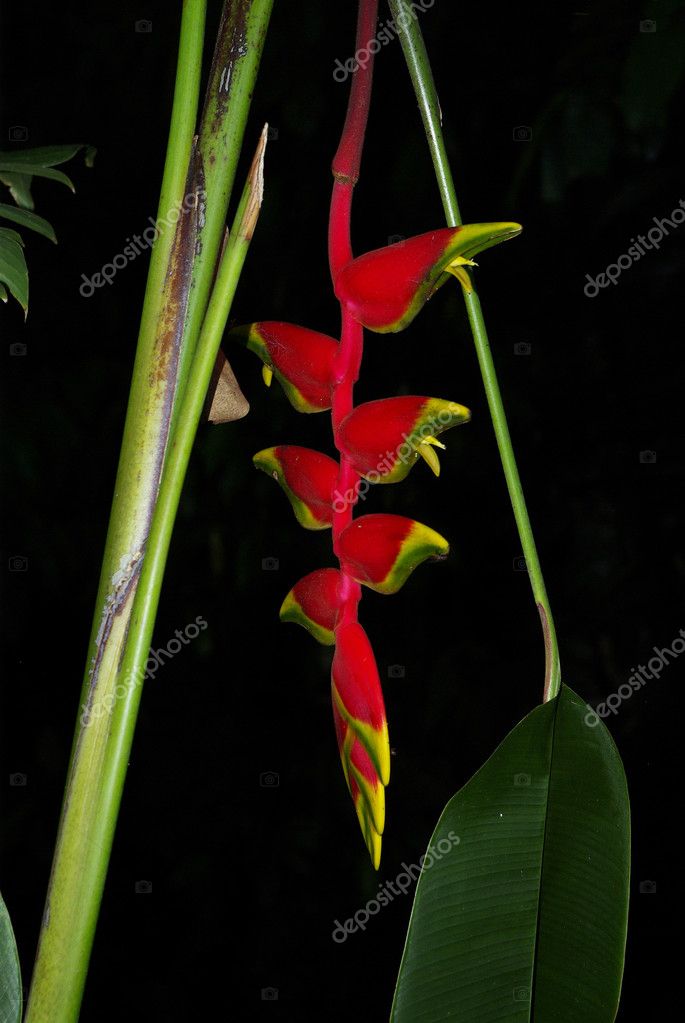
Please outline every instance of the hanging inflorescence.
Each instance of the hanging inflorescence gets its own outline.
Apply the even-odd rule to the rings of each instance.
[[[456,402],[423,396],[390,397],[354,406],[352,392],[359,373],[363,347],[363,327],[379,333],[402,331],[452,273],[466,289],[470,286],[467,271],[477,253],[519,233],[519,224],[490,223],[435,230],[353,258],[349,238],[352,189],[357,179],[370,92],[371,64],[356,71],[341,144],[333,164],[334,184],[329,225],[329,257],[333,287],[341,308],[341,340],[287,322],[256,322],[231,332],[260,357],[267,386],[275,375],[295,410],[308,413],[331,411],[337,459],[302,446],[278,445],[255,454],[254,464],[277,480],[289,499],[298,522],[306,529],[331,529],[338,568],[320,568],[301,579],[286,596],[280,611],[281,620],[302,624],[321,643],[335,646],[331,677],[333,716],[344,774],[374,867],[379,865],[385,814],[385,789],[390,775],[390,752],[383,696],[373,650],[357,617],[362,585],[384,594],[397,593],[415,567],[427,559],[447,556],[449,543],[430,527],[400,515],[368,514],[353,519],[353,510],[365,485],[401,482],[421,457],[438,476],[439,435],[470,418],[469,410]],[[370,37],[376,3],[361,1],[357,41],[360,46]]]

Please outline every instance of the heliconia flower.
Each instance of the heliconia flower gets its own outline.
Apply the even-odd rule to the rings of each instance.
[[[380,866],[381,846],[381,838],[385,822],[385,789],[366,750],[349,727],[334,705],[333,710],[336,734],[345,778],[354,803],[362,833],[375,869]]]
[[[332,496],[339,472],[338,463],[328,456],[312,449],[291,445],[280,445],[262,450],[252,457],[254,464],[277,480],[289,499],[298,522],[305,528],[313,530],[330,528],[333,519]]]
[[[428,558],[441,559],[447,556],[450,545],[441,535],[429,527],[412,519],[392,514],[368,514],[352,521],[340,534],[336,548],[343,570],[359,582],[380,593],[393,594],[399,590],[416,567]]]
[[[339,346],[337,341],[327,335],[296,325],[275,321],[263,321],[236,328],[230,332],[229,337],[243,342],[260,357],[263,363],[263,379],[269,387],[273,375],[280,382],[288,399],[297,411],[308,413],[320,412],[331,408],[331,387],[333,376],[333,360]]]
[[[450,428],[470,420],[470,411],[461,405],[441,399],[418,396],[401,396],[368,402],[356,407],[339,425],[337,439],[341,449],[351,461],[355,470],[371,483],[395,483],[404,479],[418,458],[423,457],[437,477],[440,468],[435,447],[445,448],[435,437]]]
[[[522,230],[521,225],[509,221],[466,225],[456,228],[444,228],[413,237],[367,253],[351,261],[339,273],[335,282],[335,293],[354,318],[369,329],[382,333],[399,331],[410,323],[439,286],[448,279],[446,274],[453,273],[468,286],[468,280],[459,268],[465,265],[474,265],[473,257],[486,249],[515,236]]]
[[[343,767],[369,851],[377,869],[380,858],[380,841],[384,820],[384,796],[381,789],[389,783],[390,767],[390,752],[383,696],[374,655],[364,630],[356,621],[339,627],[336,631],[336,647],[332,667],[332,697],[338,740]]]
[[[337,569],[328,568],[317,570],[303,577],[288,593],[280,609],[280,617],[282,621],[300,624],[305,628],[323,645],[333,645],[335,641],[334,631],[341,602],[340,592],[341,574]]]

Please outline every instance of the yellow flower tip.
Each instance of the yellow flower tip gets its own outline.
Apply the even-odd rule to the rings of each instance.
[[[422,443],[426,443],[439,448],[443,450],[447,450],[445,444],[439,441],[435,436],[429,435],[422,440]]]
[[[267,387],[270,387],[273,377],[273,370],[268,366],[265,363],[262,368],[262,375],[264,382]]]
[[[378,871],[380,866],[382,843],[382,838],[371,828],[369,832],[370,841],[367,840],[367,847],[369,851],[374,869]]]
[[[440,465],[438,457],[433,447],[429,441],[421,441],[417,447],[417,451],[429,466],[436,477],[440,476]],[[444,447],[440,443],[439,447]]]
[[[379,869],[381,856],[382,842],[381,836],[374,827],[372,822],[366,813],[362,800],[359,800],[356,806],[357,814],[363,837],[375,871]]]

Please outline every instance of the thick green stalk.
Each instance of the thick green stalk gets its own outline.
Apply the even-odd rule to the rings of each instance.
[[[118,699],[112,714],[112,731],[117,740],[108,743],[105,777],[112,791],[111,799],[118,802],[123,786],[152,635],[171,536],[189,459],[232,302],[260,209],[263,189],[263,160],[268,130],[265,126],[219,267],[193,360],[187,386],[180,402],[177,425],[170,443],[155,513],[132,612],[130,633],[120,670],[124,691]]]
[[[466,284],[462,289],[512,507],[533,592],[541,620],[545,645],[546,664],[543,700],[550,700],[558,694],[561,680],[558,647],[552,614],[516,462],[481,306],[471,275],[462,270]],[[388,0],[418,101],[448,225],[454,227],[462,223],[452,175],[445,148],[438,97],[427,53],[416,14],[407,0]]]
[[[145,539],[157,491],[169,423],[169,411],[173,392],[169,374],[158,374],[154,387],[150,385],[151,368],[161,366],[164,339],[161,327],[170,298],[166,286],[177,233],[168,229],[158,235],[152,252],[119,465],[80,706],[84,709],[95,696],[104,707],[113,693]],[[116,820],[116,810],[103,810],[101,799],[101,771],[109,728],[109,714],[88,720],[81,714],[77,723],[25,1023],[70,1023],[78,1017]],[[206,4],[203,0],[186,0],[183,7],[175,89],[168,145],[158,212],[158,221],[180,207],[184,199],[198,105]]]
[[[232,0],[225,2],[212,63],[198,136],[197,150],[205,196],[202,221],[198,226],[197,251],[192,273],[187,313],[186,341],[180,354],[178,369],[179,395],[183,390],[189,372],[208,300],[223,234],[247,117],[274,0]],[[229,108],[232,116],[225,116]]]
[[[197,332],[205,310],[198,306],[192,319],[187,314],[187,302],[198,231],[206,217],[201,161],[193,141],[197,112],[206,0],[184,0],[174,105],[159,211],[160,220],[179,207],[187,194],[195,198],[192,209],[182,216],[176,231],[165,231],[158,237],[152,255],[126,423],[86,673],[28,1008],[25,1023],[71,1023],[78,1015],[121,797],[140,693],[140,683],[132,687],[137,698],[129,701],[130,677],[121,675],[127,644],[139,646],[133,607],[156,608],[158,596],[140,590],[143,565],[159,556],[153,545],[162,541],[155,529],[155,508],[166,467],[172,413],[180,405],[178,362],[187,336]],[[230,0],[239,24],[250,29],[241,36],[241,49],[262,44],[271,5],[263,0]],[[239,151],[247,108],[259,62],[251,61],[252,78],[220,108],[220,117],[230,121],[235,112],[241,131],[230,136]],[[220,240],[218,236],[212,262],[205,247],[205,272],[211,287]],[[250,17],[258,6],[262,20]]]

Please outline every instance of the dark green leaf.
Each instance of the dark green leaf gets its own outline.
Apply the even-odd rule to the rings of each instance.
[[[10,239],[18,244],[23,247],[24,243],[22,238],[20,234],[14,230],[0,225],[0,236]]]
[[[33,230],[56,243],[57,240],[53,229],[48,221],[32,212],[6,204],[0,202],[0,216]]]
[[[3,899],[0,894],[0,1023],[20,1023],[22,1011],[22,992],[19,960],[13,931],[8,912]]]
[[[28,272],[22,248],[13,238],[8,237],[4,228],[0,233],[0,282],[4,282],[8,287],[11,293],[21,305],[26,315],[28,307]]]
[[[619,755],[605,726],[569,688],[563,686],[559,698],[534,710],[507,737],[481,769],[447,805],[428,847],[437,852],[433,865],[420,876],[393,1006],[392,1023],[493,1023],[497,1021],[548,1023],[612,1023],[617,1012],[623,968],[629,887],[629,806],[625,777]]]
[[[34,202],[30,191],[32,179],[32,175],[4,172],[0,167],[0,181],[8,187],[13,198],[20,207],[31,210],[34,210]]]
[[[0,161],[0,173],[5,174],[8,172],[15,174],[32,175],[58,181],[64,184],[75,192],[75,187],[67,175],[62,172],[49,167],[45,167],[38,165],[17,163],[7,164]]]
[[[85,161],[87,166],[92,166],[93,161],[96,151],[94,147],[83,144],[67,144],[63,145],[28,148],[10,151],[0,151],[0,164],[8,165],[15,164],[35,165],[41,167],[51,167],[69,160],[81,149],[85,149]]]

